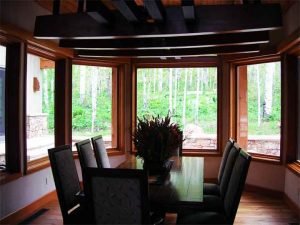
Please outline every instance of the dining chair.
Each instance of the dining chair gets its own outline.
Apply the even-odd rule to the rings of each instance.
[[[189,211],[195,210],[193,211],[222,211],[223,209],[223,201],[227,192],[229,182],[232,175],[233,168],[240,151],[240,146],[236,143],[234,143],[229,152],[227,158],[224,168],[221,181],[220,184],[212,185],[213,189],[213,194],[204,194],[203,197],[203,203],[195,208],[191,207],[187,207]]]
[[[124,169],[96,168],[85,168],[86,179],[85,188],[86,192],[86,196],[89,202],[89,211],[92,212],[93,224],[150,224],[150,217],[148,193],[148,181],[147,174],[144,170]]]
[[[234,141],[231,137],[227,142],[224,149],[223,154],[223,155],[219,169],[217,183],[204,183],[203,190],[203,194],[206,195],[220,195],[220,184],[221,184],[224,172],[227,162],[228,156],[234,144]],[[232,164],[232,161],[231,162]]]
[[[89,218],[86,208],[80,204],[79,199],[75,196],[81,193],[80,185],[75,163],[70,145],[65,145],[54,148],[48,149],[48,153],[57,193],[64,224],[85,224],[91,222],[87,219]]]
[[[221,211],[217,210],[205,211],[201,211],[195,212],[195,210],[191,211],[187,210],[183,210],[178,213],[177,224],[233,224],[239,204],[244,187],[248,172],[248,171],[252,157],[249,154],[242,150],[241,149],[235,162],[229,182],[227,191],[223,201],[223,207]]]
[[[109,160],[102,136],[100,135],[96,136],[91,138],[94,151],[98,168],[111,168]]]
[[[89,139],[88,139],[75,143],[78,153],[78,155],[82,171],[87,167],[97,167],[97,164],[93,149],[91,143]]]

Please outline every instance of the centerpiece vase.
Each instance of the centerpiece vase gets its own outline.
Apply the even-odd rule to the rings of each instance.
[[[148,174],[151,175],[163,175],[169,172],[170,171],[169,164],[169,159],[162,161],[144,161],[143,168],[148,171]]]

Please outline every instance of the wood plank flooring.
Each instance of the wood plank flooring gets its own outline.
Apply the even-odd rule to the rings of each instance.
[[[300,220],[294,212],[286,205],[282,199],[272,197],[268,197],[264,195],[256,193],[248,192],[244,192],[242,197],[234,224],[241,225],[281,225],[285,224],[289,225],[293,224],[300,224]],[[39,224],[48,225],[61,225],[63,224],[61,215],[59,205],[57,200],[53,200],[44,206],[42,211],[38,213],[32,218],[27,219],[20,224],[41,225]],[[176,214],[166,214],[165,224],[176,224]]]

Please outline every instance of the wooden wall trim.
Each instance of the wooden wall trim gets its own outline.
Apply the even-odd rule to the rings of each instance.
[[[26,143],[26,116],[25,118],[26,112],[26,62],[27,58],[26,51],[26,45],[23,43],[11,43],[7,45],[5,81],[5,138],[6,146],[9,146],[9,151],[6,151],[5,158],[6,156],[7,172],[19,172],[23,173],[26,169],[26,153],[25,149]]]
[[[288,205],[290,209],[294,211],[297,215],[300,220],[300,207],[298,207],[298,205],[293,202],[289,197],[289,196],[286,195],[286,193],[284,193],[283,198],[286,204]]]
[[[1,218],[0,224],[18,224],[23,220],[27,218],[43,207],[44,205],[53,200],[57,199],[57,195],[55,190],[43,196],[37,200],[21,209],[9,215],[2,219]]]
[[[256,186],[257,185],[246,184],[244,190],[248,192],[254,192],[258,193],[263,194],[266,196],[274,197],[279,198],[283,198],[284,193],[281,191],[274,190],[267,188]]]
[[[60,59],[55,62],[55,146],[63,145],[72,143],[72,64],[71,59]]]
[[[298,67],[297,65],[298,61],[296,56],[284,54],[282,58],[282,93],[282,121],[281,123],[282,127],[281,131],[282,139],[282,146],[281,144],[282,149],[281,154],[284,153],[283,159],[285,163],[291,163],[296,161],[297,141],[297,125],[299,121],[297,114],[299,101],[298,103],[298,86],[297,88],[298,80],[298,73],[297,71]]]

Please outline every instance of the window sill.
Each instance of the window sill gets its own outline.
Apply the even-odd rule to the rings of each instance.
[[[300,163],[296,162],[288,164],[287,163],[287,168],[292,172],[299,177],[300,177]]]
[[[21,173],[11,173],[3,171],[4,172],[0,172],[0,185],[2,185],[17,179],[23,176],[22,175]]]
[[[222,155],[219,151],[215,150],[211,150],[207,151],[208,150],[183,150],[182,155],[185,156],[196,156],[194,157],[198,156],[203,157],[203,156],[210,157],[221,157]]]
[[[50,162],[49,161],[48,156],[45,156],[45,157],[29,162],[28,161],[27,173],[25,174],[30,174],[38,171],[48,167],[50,166]]]
[[[279,165],[282,164],[281,161],[280,157],[276,156],[264,155],[255,153],[247,152],[252,156],[253,160],[254,161],[255,161],[267,163]]]

